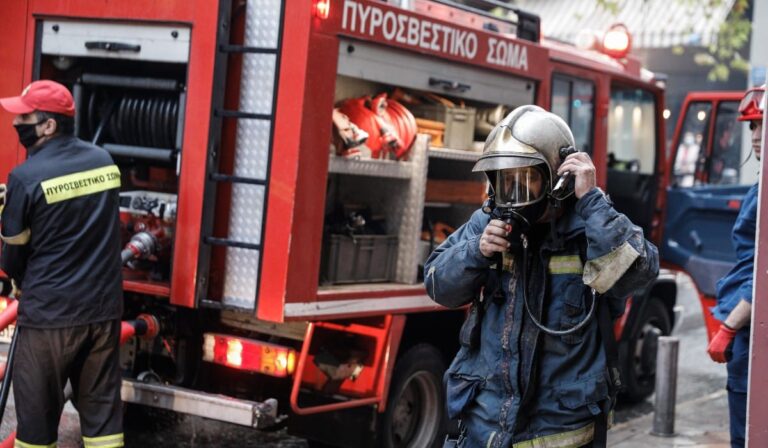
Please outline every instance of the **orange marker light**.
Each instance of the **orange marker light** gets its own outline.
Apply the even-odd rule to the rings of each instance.
[[[242,370],[261,373],[279,377],[285,377],[293,374],[296,366],[296,353],[294,349],[287,347],[252,339],[212,333],[204,333],[203,360]]]

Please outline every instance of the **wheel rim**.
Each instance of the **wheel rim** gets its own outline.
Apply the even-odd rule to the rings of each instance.
[[[658,338],[663,335],[663,330],[657,322],[651,320],[644,325],[638,337],[635,348],[634,359],[635,373],[636,377],[639,382],[649,382],[654,381],[655,375],[655,359],[658,343]]]
[[[410,376],[393,406],[391,431],[393,446],[397,448],[424,447],[430,446],[433,441],[438,430],[440,416],[439,407],[439,389],[432,376],[429,372],[421,371]]]

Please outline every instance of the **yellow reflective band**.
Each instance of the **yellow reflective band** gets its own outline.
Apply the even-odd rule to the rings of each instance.
[[[591,423],[586,426],[579,429],[552,435],[544,436],[529,440],[512,444],[512,448],[578,448],[592,441],[594,436],[594,423]]]
[[[7,236],[0,234],[0,239],[7,244],[12,245],[23,245],[27,244],[30,238],[31,233],[30,229],[26,229],[19,234],[12,236]]]
[[[22,441],[18,439],[15,439],[14,444],[14,448],[55,448],[56,446],[56,442],[46,445],[30,444]]]
[[[84,448],[116,448],[124,446],[124,433],[120,433],[106,436],[94,437],[87,437],[83,436]]]
[[[568,255],[566,256],[552,256],[549,263],[549,274],[583,274],[583,266],[580,257],[577,255]]]
[[[121,183],[120,178],[120,172],[116,164],[104,167],[58,177],[41,182],[41,187],[45,196],[47,204],[51,204],[120,187]]]

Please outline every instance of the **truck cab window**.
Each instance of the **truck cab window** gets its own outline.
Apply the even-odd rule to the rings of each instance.
[[[743,163],[750,157],[750,145],[742,145],[743,124],[737,120],[738,116],[738,101],[722,101],[717,106],[717,114],[715,122],[712,153],[707,162],[708,168],[708,180],[710,184],[727,185],[751,185],[755,180],[754,173],[742,167]],[[742,147],[746,147],[747,151],[742,151]]]
[[[654,173],[656,152],[656,115],[654,98],[651,93],[640,89],[612,87],[609,109],[608,134],[608,169],[636,172],[649,175]]]
[[[592,155],[593,151],[593,124],[595,87],[592,82],[558,75],[554,77],[552,84],[552,90],[551,111],[565,120],[572,130],[577,148]]]
[[[710,119],[712,107],[710,102],[695,102],[690,104],[685,114],[685,118],[680,131],[679,145],[675,149],[673,172],[673,183],[678,186],[689,187],[700,183],[707,149]]]
[[[655,203],[657,184],[655,167],[657,154],[657,113],[655,97],[650,91],[634,88],[612,86],[608,114],[607,176],[607,191],[613,199],[616,209],[626,215],[636,224],[644,228],[647,236],[653,227],[654,208],[650,205]]]

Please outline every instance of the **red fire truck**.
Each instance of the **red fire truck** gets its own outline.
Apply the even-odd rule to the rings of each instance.
[[[669,172],[670,178],[667,202],[668,211],[663,242],[660,248],[663,261],[673,270],[686,272],[692,280],[700,299],[708,337],[712,337],[720,325],[709,310],[715,305],[716,282],[736,264],[736,254],[731,240],[732,230],[746,192],[758,179],[759,163],[752,154],[751,143],[745,124],[738,121],[738,107],[745,91],[689,92],[683,104],[672,142]]]
[[[159,330],[156,338],[131,340],[122,351],[124,401],[261,428],[287,423],[291,432],[342,446],[433,446],[445,430],[441,374],[458,347],[457,335],[465,310],[443,310],[427,298],[418,269],[442,230],[460,225],[482,201],[484,180],[471,172],[478,144],[499,114],[523,104],[538,104],[562,116],[572,127],[578,146],[594,158],[600,183],[620,209],[654,241],[660,242],[665,189],[663,86],[626,51],[631,38],[618,27],[595,42],[604,52],[577,48],[540,37],[539,17],[511,9],[504,19],[448,1],[304,0],[151,0],[83,2],[60,0],[23,0],[5,3],[0,21],[5,37],[0,53],[0,96],[15,95],[33,79],[55,79],[72,88],[77,104],[76,135],[109,150],[122,172],[121,217],[124,241],[135,253],[124,270],[125,319],[141,318]],[[441,125],[432,140],[421,132],[401,160],[338,157],[332,147],[332,110],[344,100],[398,91],[407,96],[438,99],[421,118]],[[656,338],[671,331],[676,293],[675,277],[664,271],[650,288],[636,293],[616,327],[629,399],[642,399],[653,390]],[[0,179],[25,158],[6,114],[0,127]],[[378,229],[363,233],[348,229],[351,215]]]

